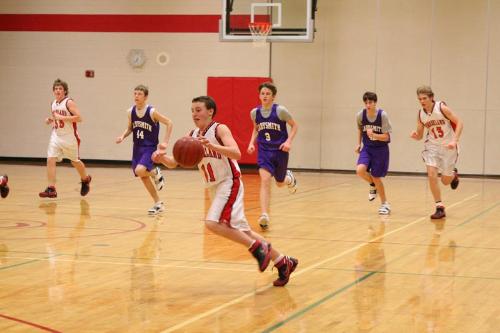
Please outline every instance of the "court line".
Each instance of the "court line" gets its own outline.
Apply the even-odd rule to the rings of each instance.
[[[202,313],[164,330],[160,333],[166,333],[173,332],[206,317],[207,317],[250,297],[274,287],[268,285],[263,287],[258,288],[254,291],[250,292]],[[428,216],[424,216],[413,221],[403,226],[393,230],[383,235],[370,239],[370,241],[359,244],[336,255],[319,262],[297,272],[291,278],[295,278],[316,268],[323,265],[328,262],[332,261],[357,250],[361,247],[369,243],[383,238],[407,228],[429,218]],[[478,194],[474,194],[447,207],[449,209],[453,208],[478,196]]]
[[[290,316],[263,330],[262,333],[269,333],[291,321],[301,316],[339,294],[348,289],[357,283],[360,282],[377,273],[389,274],[412,275],[417,276],[422,275],[426,275],[428,274],[414,273],[402,273],[382,271],[373,271],[360,278],[327,295],[296,312]],[[462,223],[453,227],[453,229],[457,228],[464,224],[472,221],[478,217],[483,215],[498,206],[500,202],[469,218]],[[428,276],[445,277],[452,277],[476,279],[477,278],[489,280],[500,280],[500,278],[490,277],[471,277],[465,276],[432,274]],[[387,265],[407,256],[409,254],[405,254],[385,264]]]
[[[31,326],[53,333],[62,333],[62,332],[45,326],[34,323],[24,320],[9,316],[8,315],[0,314],[0,317],[20,323],[22,323]]]
[[[494,209],[500,205],[500,202],[496,202],[498,203],[494,205],[489,207],[489,208],[482,212],[476,215],[461,223],[456,226],[456,227],[460,227],[470,222],[476,218],[481,216],[489,212]]]
[[[138,263],[122,262],[97,261],[89,260],[81,260],[67,259],[57,258],[56,262],[69,262],[80,263],[101,264],[125,266],[129,266],[133,265],[140,266],[156,267],[163,268],[182,268],[191,269],[212,270],[216,270],[238,272],[251,272],[253,273],[257,270],[253,269],[239,269],[216,267],[193,266],[181,265],[163,264],[165,265],[157,264]],[[13,259],[17,259],[32,260],[24,263],[16,264],[0,268],[0,270],[22,265],[37,261],[48,261],[54,258],[43,258],[21,257],[12,257],[8,256],[3,258]],[[124,258],[127,259],[132,260],[132,258]],[[141,260],[140,258],[137,260]]]
[[[390,275],[400,275],[421,276],[440,277],[469,279],[486,280],[500,280],[500,277],[482,276],[472,276],[462,275],[440,274],[430,274],[416,273],[408,272],[386,271],[376,271],[362,270],[358,271],[354,269],[329,268],[328,268],[319,268],[317,269],[331,271],[352,272],[375,273],[385,274]],[[394,262],[392,260],[386,264]]]
[[[51,256],[42,258],[24,257],[14,257],[4,256],[4,258],[13,259],[20,259],[31,260],[27,262],[23,262],[6,266],[2,266],[1,265],[0,270],[3,270],[28,264],[36,262],[42,260],[50,260],[60,256],[62,256],[62,254],[56,254]],[[42,253],[45,254],[47,253]]]

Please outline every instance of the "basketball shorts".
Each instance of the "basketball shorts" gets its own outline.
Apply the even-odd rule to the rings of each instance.
[[[384,177],[387,175],[389,164],[389,148],[387,144],[386,146],[374,147],[367,146],[363,146],[363,147],[358,158],[357,165],[363,164],[367,166],[367,169],[373,177],[379,178]]]
[[[267,170],[274,177],[277,182],[284,182],[288,165],[289,153],[281,150],[270,150],[258,149],[258,159],[257,163],[259,167]]]
[[[227,224],[233,228],[243,231],[250,231],[250,228],[244,212],[244,202],[243,198],[244,194],[244,189],[243,184],[240,178],[227,178],[216,185],[209,187],[211,199],[211,204],[206,217],[206,221],[213,221]]]
[[[458,149],[448,149],[445,145],[425,144],[424,149],[422,153],[422,157],[426,165],[436,167],[442,175],[447,176],[452,176],[454,171],[455,165],[457,161],[458,157]]]
[[[135,174],[135,170],[137,166],[137,165],[141,165],[145,166],[148,171],[152,170],[154,166],[151,157],[154,151],[156,151],[156,146],[142,146],[134,145],[133,148],[132,164],[132,168],[134,175],[138,176]]]
[[[50,138],[47,153],[48,158],[55,157],[59,163],[64,158],[68,159],[72,161],[79,161],[79,150],[80,140],[73,133],[59,136],[55,131],[53,131]]]

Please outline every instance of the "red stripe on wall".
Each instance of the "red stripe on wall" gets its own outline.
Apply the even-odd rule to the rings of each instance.
[[[35,31],[58,32],[137,32],[148,33],[152,32],[189,33],[218,33],[220,15],[121,15],[115,14],[111,15],[107,14],[0,14],[0,31]],[[231,26],[235,28],[247,28],[250,21],[249,15],[232,15],[232,21]],[[260,21],[268,21],[268,17],[264,15],[257,15],[256,19]]]
[[[219,23],[220,15],[120,15],[58,14],[0,14],[0,31],[30,31],[99,32],[161,32],[204,33],[215,33],[219,31]]]

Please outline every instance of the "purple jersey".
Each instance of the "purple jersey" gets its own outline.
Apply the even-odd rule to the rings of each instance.
[[[367,117],[367,110],[363,108],[362,121],[362,140],[364,146],[376,147],[387,146],[389,141],[370,140],[370,139],[366,133],[368,128],[373,129],[373,132],[377,134],[383,134],[382,127],[382,114],[383,110],[379,109],[377,111],[377,116],[374,122],[370,122]]]
[[[136,106],[133,106],[131,110],[131,119],[133,134],[133,138],[134,146],[152,146],[156,147],[159,142],[158,138],[159,132],[159,124],[153,120],[151,116],[151,112],[152,106],[148,105],[144,114],[143,117],[138,117],[136,110]]]
[[[272,107],[271,112],[268,118],[263,118],[261,111],[261,107],[257,108],[256,114],[255,121],[257,128],[258,134],[257,141],[260,149],[269,150],[279,150],[280,145],[285,142],[288,138],[287,125],[286,121],[280,120],[278,116],[277,109],[278,105],[273,103]]]

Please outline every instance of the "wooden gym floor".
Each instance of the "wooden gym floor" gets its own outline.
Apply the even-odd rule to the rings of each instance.
[[[152,204],[141,182],[133,177],[129,168],[89,168],[93,178],[89,195],[84,199],[80,198],[77,172],[70,167],[58,166],[58,199],[38,199],[38,192],[46,187],[45,166],[0,164],[0,172],[9,174],[11,191],[8,198],[0,200],[0,332],[454,332],[497,332],[500,324],[500,179],[462,178],[458,190],[443,189],[448,218],[444,221],[432,223],[428,217],[433,211],[433,201],[424,176],[389,176],[385,185],[394,212],[384,219],[377,214],[379,202],[367,202],[368,186],[354,175],[324,173],[296,172],[300,190],[293,196],[285,189],[273,188],[270,230],[264,233],[276,248],[299,259],[299,265],[286,288],[271,287],[278,271],[258,272],[256,264],[245,248],[206,232],[202,220],[208,203],[197,171],[164,171],[167,187],[160,193],[168,209],[159,217],[148,217],[146,211]],[[247,217],[257,231],[259,177],[255,174],[244,175]]]

